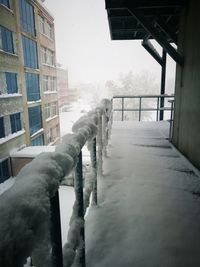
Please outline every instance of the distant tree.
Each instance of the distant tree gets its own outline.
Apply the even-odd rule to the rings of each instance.
[[[111,80],[107,81],[105,85],[108,91],[109,96],[111,97],[115,95],[140,95],[159,94],[159,86],[156,82],[155,77],[154,77],[148,72],[143,72],[140,74],[134,73],[131,71],[126,74],[121,73],[117,82]],[[139,103],[139,99],[126,99],[124,105],[127,108],[138,108]],[[124,115],[125,120],[138,120],[138,112],[125,112]],[[142,105],[143,108],[147,108],[154,105],[154,102],[150,99],[144,99]],[[142,112],[142,119],[143,119],[147,120],[151,118],[151,116],[150,112]],[[115,102],[114,107],[117,108],[121,108],[121,100],[117,101],[116,99]],[[121,114],[119,112],[116,120],[120,119]]]

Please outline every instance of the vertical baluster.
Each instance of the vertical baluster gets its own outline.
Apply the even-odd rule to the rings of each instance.
[[[59,194],[58,189],[54,196],[50,199],[51,219],[51,230],[50,228],[51,233],[52,253],[52,263],[53,267],[62,267],[63,265],[62,245],[61,231],[60,212],[59,198]]]
[[[141,121],[141,97],[139,97],[139,121]]]
[[[102,115],[100,114],[98,114],[98,128],[97,137],[98,153],[98,166],[97,170],[99,175],[102,175],[103,171],[103,161],[102,156],[103,152],[102,150],[103,146],[102,137]]]
[[[158,121],[159,115],[159,97],[157,97],[157,110],[156,121]]]
[[[82,219],[84,223],[84,207],[83,188],[83,180],[82,161],[82,152],[80,151],[78,158],[78,162],[76,166],[75,173],[75,190],[76,198],[78,209],[78,217]],[[85,226],[83,223],[83,226],[81,228],[80,233],[82,240],[82,245],[80,253],[80,263],[82,267],[85,267],[85,232],[84,228]]]
[[[92,155],[92,166],[94,175],[93,190],[92,201],[93,199],[93,204],[97,205],[97,200],[98,202],[97,195],[97,167],[96,152],[96,138],[94,138],[93,141],[93,146],[92,150],[93,148]]]
[[[122,98],[122,116],[121,120],[124,121],[124,98]]]

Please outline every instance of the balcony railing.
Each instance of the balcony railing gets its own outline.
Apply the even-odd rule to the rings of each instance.
[[[31,257],[31,266],[38,267],[50,266],[55,267],[70,267],[76,260],[81,266],[85,267],[85,248],[84,225],[84,216],[87,208],[90,203],[90,196],[92,192],[92,202],[95,206],[98,200],[97,193],[97,175],[101,175],[102,171],[102,156],[106,154],[106,148],[111,122],[111,100],[104,99],[97,108],[79,119],[73,126],[73,134],[68,134],[63,137],[62,141],[56,148],[55,152],[42,153],[31,162],[24,167],[17,176],[15,184],[0,196],[0,266],[9,267],[7,266],[23,267],[28,257]],[[75,172],[74,179],[75,196],[76,196],[68,234],[68,239],[66,244],[62,247],[61,235],[60,212],[59,198],[58,189],[65,176],[72,172]],[[87,142],[90,153],[92,171],[92,178],[89,184],[85,180],[85,187],[83,192],[82,149]]]
[[[126,120],[125,112],[128,112],[129,114],[134,113],[138,115],[134,117],[139,121],[143,120],[142,119],[142,115],[146,112],[152,112],[156,113],[156,121],[157,121],[164,117],[164,112],[167,111],[171,112],[171,106],[164,100],[172,100],[174,99],[174,95],[125,95],[115,95],[112,100],[113,110],[114,113],[119,112],[121,113],[120,119],[118,116],[118,121],[119,119],[122,121]],[[127,107],[127,99],[129,103],[129,106],[132,105],[132,107]]]

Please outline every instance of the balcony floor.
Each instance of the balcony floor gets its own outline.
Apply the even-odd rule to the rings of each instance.
[[[87,267],[93,267],[172,267],[196,267],[200,265],[200,181],[190,165],[170,144],[167,139],[169,122],[148,122],[144,123],[118,122],[113,125],[111,140],[108,149],[108,158],[104,160],[104,176],[99,178],[98,185],[99,206],[91,208],[86,219],[86,235]]]

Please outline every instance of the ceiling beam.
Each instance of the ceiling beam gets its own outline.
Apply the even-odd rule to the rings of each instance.
[[[159,19],[155,19],[155,23],[174,43],[177,44],[177,36],[173,30],[171,28],[162,18],[157,18]]]
[[[186,4],[187,0],[106,0],[106,9],[113,8],[125,8],[128,6],[135,7],[135,8],[139,7],[144,8],[156,8],[175,7],[179,7],[185,5],[185,2]]]
[[[163,48],[179,65],[183,66],[183,59],[182,57],[172,45],[168,42],[163,34],[158,31],[147,18],[137,13],[137,12],[134,8],[130,7],[128,7],[129,12],[133,15],[144,28],[147,32],[147,33],[151,34],[151,35]]]
[[[142,41],[142,45],[158,63],[162,66],[163,66],[163,62],[164,63],[162,58],[159,54],[155,48],[147,38]]]

